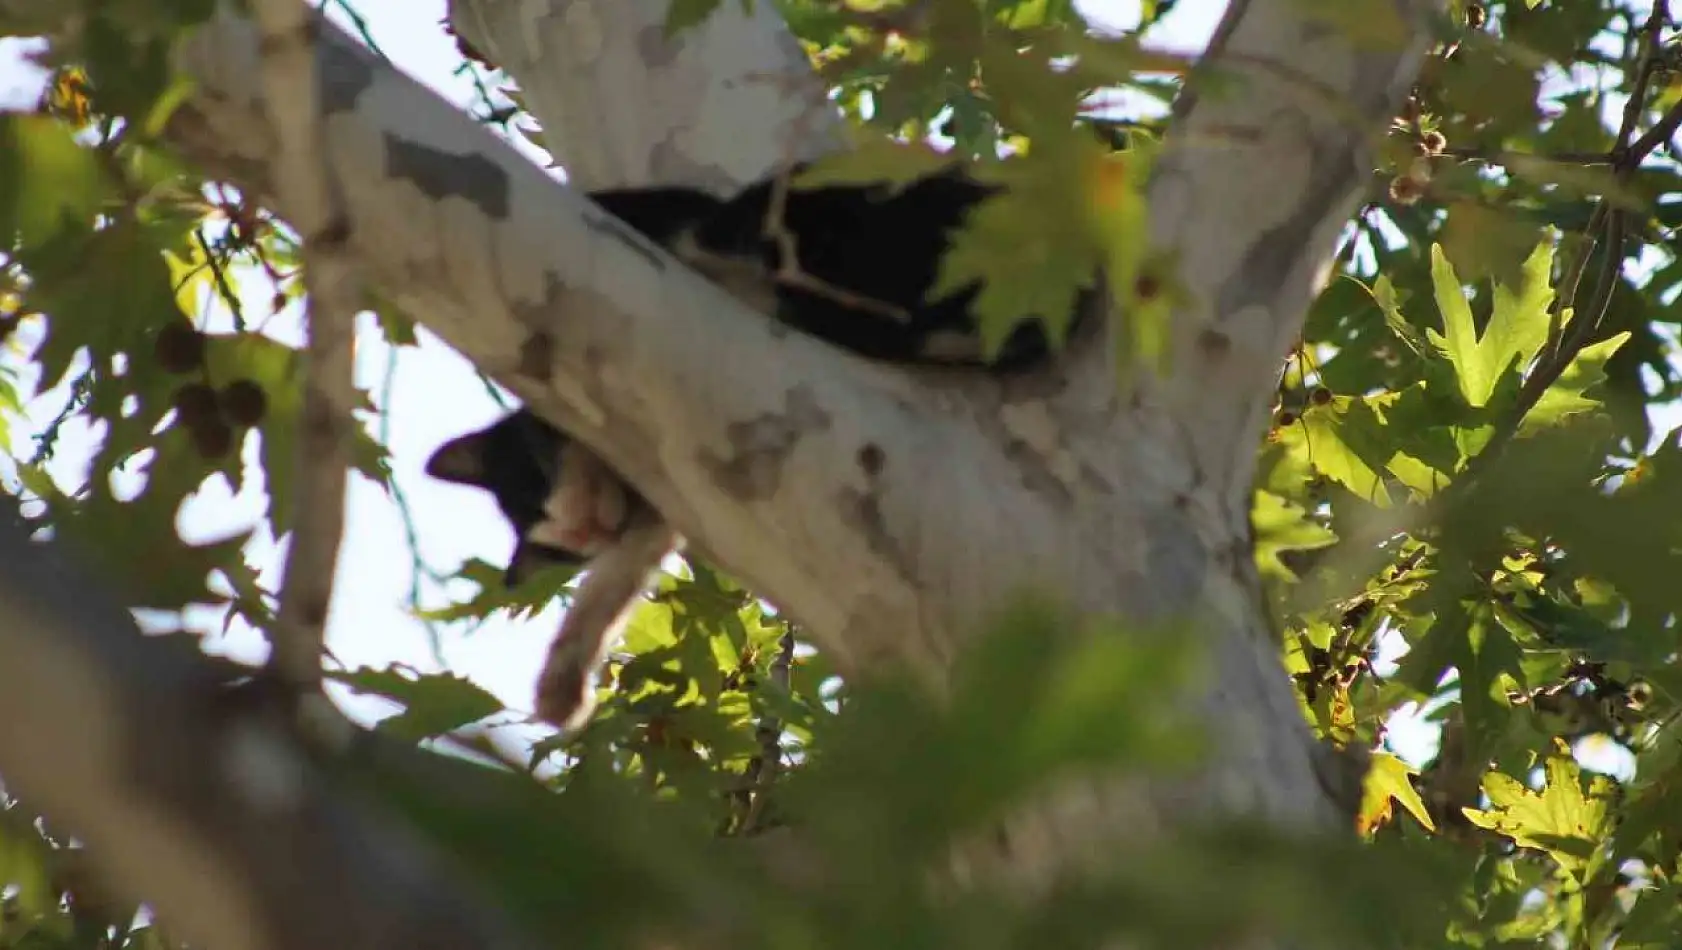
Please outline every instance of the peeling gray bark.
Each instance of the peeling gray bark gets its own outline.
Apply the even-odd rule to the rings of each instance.
[[[1188,95],[1149,193],[1154,241],[1178,253],[1187,303],[1172,315],[1173,372],[1117,383],[1103,340],[1082,341],[1056,370],[1001,386],[955,374],[923,378],[861,362],[772,326],[543,175],[471,122],[328,27],[320,51],[329,158],[349,197],[353,254],[374,285],[548,419],[580,438],[627,478],[702,552],[788,611],[848,673],[905,662],[939,680],[971,631],[1012,591],[1039,587],[1083,613],[1147,621],[1181,617],[1209,638],[1210,676],[1187,698],[1217,742],[1213,763],[1200,775],[1138,787],[1100,776],[1071,781],[1011,822],[1001,850],[968,856],[1028,882],[1212,811],[1250,814],[1289,828],[1332,829],[1340,816],[1318,777],[1327,771],[1284,679],[1252,564],[1248,515],[1255,451],[1280,357],[1323,279],[1335,237],[1368,179],[1370,138],[1396,110],[1427,46],[1424,19],[1437,0],[1395,0],[1415,32],[1404,50],[1355,49],[1324,28],[1300,21],[1295,0],[1234,3],[1208,60],[1244,76],[1227,97]],[[705,54],[689,60],[648,38],[647,4],[477,0],[457,26],[519,75],[547,135],[585,183],[683,179],[714,187],[750,177],[783,153],[787,109],[721,147],[705,128],[712,104],[704,95],[674,103],[671,83],[739,68],[718,50],[754,50],[790,69],[767,15],[732,21]],[[191,160],[259,195],[274,198],[251,28],[231,18],[206,31],[182,58],[200,87],[167,132]],[[620,122],[635,91],[646,91],[680,133]],[[564,61],[583,42],[596,54]],[[613,19],[622,4],[644,19]]]

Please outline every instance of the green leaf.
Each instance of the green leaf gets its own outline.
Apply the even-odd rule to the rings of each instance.
[[[47,116],[0,114],[0,248],[9,248],[14,239],[27,248],[52,240],[69,221],[87,228],[114,192],[93,151],[75,141],[73,130],[62,122]]]
[[[506,566],[500,566],[475,558],[464,562],[450,578],[474,584],[479,590],[467,600],[432,609],[416,611],[417,616],[423,619],[444,622],[484,618],[498,610],[506,610],[517,619],[528,619],[544,609],[557,597],[563,595],[567,585],[578,572],[578,567],[558,564],[547,565],[536,571],[516,588],[510,589],[504,585]]]
[[[1357,496],[1380,508],[1390,508],[1392,500],[1381,471],[1393,451],[1383,431],[1383,422],[1366,407],[1356,408],[1359,402],[1348,397],[1335,397],[1330,404],[1310,408],[1294,423],[1279,430],[1277,443],[1313,466],[1315,471],[1340,484]]]
[[[1473,409],[1486,406],[1503,376],[1520,368],[1546,341],[1553,292],[1549,283],[1553,252],[1550,244],[1538,244],[1523,266],[1524,283],[1517,288],[1496,284],[1492,314],[1481,338],[1476,331],[1471,310],[1453,266],[1447,261],[1440,245],[1432,245],[1432,278],[1435,295],[1444,323],[1445,333],[1427,330],[1427,336],[1442,349],[1457,371],[1462,395]]]
[[[1524,683],[1520,651],[1505,628],[1495,622],[1489,604],[1473,604],[1462,609],[1445,608],[1446,617],[1438,616],[1423,636],[1413,642],[1397,673],[1398,680],[1426,697],[1434,694],[1445,671],[1452,666],[1458,672],[1460,697],[1469,729],[1479,738],[1499,733],[1502,724],[1501,711],[1510,705],[1505,698],[1507,689]]]
[[[1589,397],[1586,393],[1606,380],[1605,366],[1607,362],[1631,336],[1630,331],[1623,331],[1607,339],[1582,349],[1522,420],[1519,429],[1520,435],[1531,435],[1541,428],[1560,424],[1573,416],[1598,410],[1602,405],[1601,400]]]
[[[1677,880],[1657,876],[1639,893],[1618,934],[1616,946],[1619,950],[1670,950],[1674,945],[1677,933],[1682,932],[1682,888]]]
[[[149,355],[154,331],[181,316],[164,251],[181,244],[181,230],[120,220],[95,232],[79,226],[60,231],[52,240],[20,252],[19,259],[32,278],[26,302],[49,317],[47,337],[35,355],[41,366],[43,387],[56,385],[63,379],[76,353],[86,347],[98,358],[124,352]],[[87,279],[90,273],[99,275],[97,282]]]
[[[1392,802],[1400,804],[1426,829],[1434,832],[1436,828],[1422,799],[1410,780],[1418,771],[1396,756],[1378,751],[1372,755],[1371,765],[1363,784],[1363,798],[1357,821],[1358,827],[1364,832],[1369,832],[1390,819]]]
[[[846,151],[823,157],[793,176],[790,181],[790,188],[809,189],[840,185],[860,185],[880,183],[899,188],[932,174],[952,164],[951,157],[924,145],[903,143],[892,139],[881,138],[867,140]]]
[[[1401,306],[1405,298],[1394,286],[1387,275],[1380,274],[1369,289],[1363,284],[1383,314],[1386,325],[1395,336],[1417,356],[1423,358],[1440,357],[1440,352],[1402,313]]]
[[[326,671],[325,676],[348,686],[357,693],[376,695],[404,705],[404,711],[380,721],[378,730],[408,741],[418,741],[447,733],[505,710],[500,700],[486,690],[455,674],[417,674],[394,667],[383,669],[361,667],[350,671]]]
[[[243,565],[243,548],[252,533],[248,530],[238,531],[217,541],[191,546],[180,539],[175,528],[177,512],[186,495],[203,482],[204,465],[193,465],[194,451],[189,446],[169,452],[162,451],[149,469],[147,489],[137,498],[123,503],[104,490],[94,489],[85,500],[53,518],[61,536],[110,577],[120,579],[125,601],[131,607],[175,611],[194,603],[215,603],[223,599],[208,592],[207,580],[211,572]]]
[[[674,646],[678,642],[673,627],[672,609],[668,604],[640,599],[635,606],[631,617],[626,625],[622,640],[623,649],[628,653],[640,655],[660,648]]]
[[[1310,550],[1329,546],[1338,540],[1334,533],[1308,518],[1303,509],[1280,496],[1265,490],[1258,490],[1254,495],[1251,518],[1255,540],[1255,555],[1258,567],[1263,576],[1279,582],[1291,582],[1297,579],[1295,573],[1278,557],[1281,552],[1289,550]]]
[[[1519,845],[1545,852],[1580,883],[1585,882],[1600,859],[1601,849],[1614,824],[1610,812],[1612,782],[1604,776],[1592,777],[1585,794],[1580,769],[1563,743],[1555,739],[1556,747],[1545,763],[1546,781],[1541,791],[1533,791],[1509,775],[1498,772],[1487,773],[1482,786],[1492,805],[1488,810],[1462,809],[1471,823],[1506,836]]]
[[[722,0],[670,0],[664,24],[665,36],[670,38],[705,21],[722,4]]]
[[[1008,194],[984,201],[971,212],[967,224],[955,235],[950,251],[942,258],[939,276],[930,297],[953,293],[980,279],[981,286],[970,308],[979,321],[985,355],[994,356],[1016,326],[1028,317],[1041,319],[1053,340],[1061,340],[1067,330],[1081,288],[1087,284],[1096,264],[1090,248],[1075,252],[1055,231],[1034,231],[1022,225],[1033,218],[1026,195]]]
[[[1543,240],[1540,228],[1525,218],[1475,201],[1460,201],[1452,204],[1440,238],[1444,253],[1461,280],[1471,282],[1492,278],[1499,283],[1514,287],[1525,286],[1526,259]]]

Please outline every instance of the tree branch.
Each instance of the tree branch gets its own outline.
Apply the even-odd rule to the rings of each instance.
[[[348,409],[355,397],[353,342],[362,284],[345,250],[348,228],[324,155],[313,40],[316,22],[310,8],[299,0],[256,0],[252,7],[263,34],[259,64],[269,122],[278,151],[274,165],[277,191],[288,199],[290,224],[302,236],[303,278],[308,291],[308,350],[300,432],[294,463],[297,518],[288,552],[270,663],[296,689],[319,691],[326,626],[343,526],[350,439],[356,424]]]
[[[328,25],[318,45],[330,161],[345,192],[355,259],[390,298],[545,416],[596,450],[698,547],[818,631],[843,668],[862,655],[899,656],[921,666],[937,658],[928,628],[948,618],[920,614],[916,564],[884,558],[884,524],[960,524],[971,510],[1005,511],[1024,525],[1054,517],[980,429],[939,408],[964,392],[998,393],[984,380],[953,377],[941,391],[769,324],[547,176],[425,89],[385,65]],[[261,117],[261,89],[253,80],[257,37],[248,22],[224,16],[186,45],[184,61],[200,91],[172,117],[167,135],[198,165],[290,210],[275,194],[269,160],[275,144]],[[868,445],[880,450],[893,474],[894,497],[874,500],[859,459]],[[934,492],[930,474],[957,468],[959,481]]]
[[[275,706],[236,701],[192,638],[145,638],[125,609],[53,544],[32,544],[12,502],[0,507],[0,665],[0,775],[12,791],[88,846],[87,856],[106,883],[128,899],[150,902],[188,944],[227,950],[314,950],[334,946],[380,948],[530,946],[470,883],[442,872],[433,853],[410,833],[338,797]],[[355,730],[329,707],[310,718],[326,736]]]

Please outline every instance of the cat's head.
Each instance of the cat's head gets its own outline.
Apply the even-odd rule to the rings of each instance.
[[[427,475],[440,480],[488,491],[515,532],[516,540],[505,579],[509,586],[516,585],[537,570],[552,565],[582,566],[585,559],[576,552],[532,539],[534,534],[541,535],[546,518],[545,503],[557,485],[565,437],[533,414],[519,409],[488,427],[449,440],[433,452],[424,468]]]

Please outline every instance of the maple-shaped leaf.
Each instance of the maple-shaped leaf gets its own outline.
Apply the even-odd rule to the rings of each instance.
[[[883,183],[898,188],[935,173],[953,164],[951,156],[921,144],[914,144],[878,137],[861,142],[854,148],[819,159],[790,179],[790,188],[805,189],[841,185],[860,185]]]
[[[203,483],[203,471],[182,464],[172,471],[161,455],[149,467],[146,487],[137,497],[123,502],[112,495],[108,485],[94,484],[85,498],[55,510],[52,522],[57,533],[105,576],[118,580],[126,604],[138,608],[178,610],[195,603],[213,603],[224,599],[211,593],[206,583],[212,571],[236,571],[244,563],[243,549],[251,533],[249,529],[236,531],[218,540],[194,545],[181,540],[176,529],[177,513],[183,501]],[[185,451],[178,456],[184,463],[189,457]]]
[[[1255,540],[1255,556],[1258,568],[1264,577],[1287,583],[1297,580],[1297,576],[1279,557],[1281,552],[1289,550],[1311,550],[1326,547],[1338,541],[1334,533],[1308,518],[1305,510],[1282,497],[1266,490],[1257,490],[1254,495],[1252,506],[1252,524]]]
[[[1457,371],[1462,395],[1473,409],[1486,406],[1504,375],[1518,371],[1540,348],[1548,336],[1549,310],[1554,294],[1549,282],[1553,253],[1551,244],[1539,244],[1523,265],[1524,282],[1516,288],[1497,282],[1495,286],[1492,313],[1481,337],[1477,333],[1471,309],[1457,275],[1438,244],[1432,246],[1432,277],[1436,300],[1444,323],[1443,334],[1428,328],[1427,337],[1442,349]]]
[[[1380,508],[1390,508],[1392,500],[1384,475],[1385,465],[1394,452],[1382,421],[1360,400],[1340,395],[1325,405],[1308,408],[1294,423],[1279,430],[1277,442],[1288,451],[1309,463],[1315,471],[1341,485],[1357,496]]]
[[[376,730],[410,741],[418,741],[444,734],[502,711],[505,707],[492,693],[458,675],[441,673],[423,674],[396,667],[381,669],[362,667],[351,671],[328,671],[323,675],[346,685],[358,694],[373,694],[404,705],[404,711],[381,721]]]
[[[1456,437],[1461,409],[1456,403],[1435,396],[1427,383],[1421,382],[1395,392],[1378,393],[1353,402],[1350,411],[1353,416],[1363,407],[1369,408],[1383,434],[1382,448],[1374,452],[1389,451],[1383,463],[1387,471],[1422,498],[1429,498],[1446,485],[1464,457]]]
[[[1491,279],[1508,286],[1523,286],[1526,258],[1543,238],[1538,225],[1506,210],[1470,200],[1452,203],[1441,236],[1443,251],[1461,279],[1468,281]]]
[[[423,620],[445,622],[485,619],[498,610],[506,610],[516,620],[529,619],[546,608],[556,597],[562,596],[568,583],[578,572],[577,566],[562,564],[548,564],[536,570],[516,587],[508,588],[504,582],[506,568],[475,558],[464,562],[449,579],[467,581],[480,589],[467,600],[453,603],[443,607],[416,611],[416,616]]]
[[[1488,604],[1473,604],[1461,609],[1450,603],[1421,636],[1410,631],[1411,650],[1402,660],[1395,679],[1425,696],[1433,695],[1445,672],[1451,667],[1458,671],[1460,698],[1468,727],[1475,736],[1489,736],[1503,727],[1503,710],[1510,705],[1504,698],[1509,688],[1525,681],[1522,665],[1523,656],[1509,632],[1495,620]]]
[[[94,150],[77,142],[72,126],[51,117],[11,113],[0,116],[0,247],[11,247],[14,240],[27,248],[50,240],[69,222],[88,226],[114,191]]]
[[[1601,400],[1589,397],[1587,392],[1606,380],[1605,364],[1632,335],[1627,330],[1581,350],[1520,423],[1520,435],[1529,435],[1541,428],[1561,423],[1572,416],[1597,410],[1602,406]]]
[[[659,648],[674,646],[678,641],[677,633],[674,629],[673,610],[669,604],[643,600],[638,603],[631,617],[626,623],[621,642],[621,649],[628,653],[640,655]]]
[[[47,241],[20,251],[17,258],[32,278],[25,305],[48,315],[48,334],[34,355],[41,368],[40,384],[44,389],[63,380],[77,352],[86,348],[97,366],[117,353],[149,354],[156,330],[182,317],[164,252],[181,244],[181,227],[121,219],[96,231],[76,221]],[[94,382],[126,392],[113,376],[101,376]]]
[[[1081,176],[1067,174],[1071,165],[1059,157],[1012,161],[987,167],[985,176],[1006,185],[1008,189],[979,203],[969,213],[963,226],[952,232],[952,245],[943,258],[930,297],[935,299],[980,282],[980,288],[971,305],[986,354],[990,359],[1017,325],[1027,319],[1040,319],[1049,338],[1058,343],[1065,337],[1080,289],[1090,285],[1099,265],[1098,246],[1080,213],[1088,195]]]
[[[1414,355],[1424,359],[1441,359],[1441,353],[1425,336],[1406,319],[1401,308],[1406,299],[1405,293],[1395,288],[1387,275],[1380,274],[1370,287],[1348,275],[1340,275],[1343,279],[1351,281],[1366,290],[1382,313],[1387,327],[1397,339],[1407,346]]]
[[[1393,802],[1399,804],[1427,829],[1434,832],[1436,828],[1422,799],[1409,778],[1418,771],[1396,756],[1381,752],[1372,754],[1371,766],[1364,780],[1362,801],[1357,818],[1357,829],[1364,835],[1389,822],[1393,813]]]
[[[1493,771],[1485,775],[1483,789],[1492,806],[1487,810],[1466,808],[1462,811],[1473,824],[1508,837],[1518,845],[1545,852],[1580,883],[1585,882],[1603,858],[1605,840],[1613,830],[1614,820],[1609,807],[1614,783],[1606,776],[1593,776],[1585,793],[1580,769],[1566,745],[1556,738],[1554,751],[1545,762],[1545,784],[1540,791],[1532,790],[1512,776]]]

